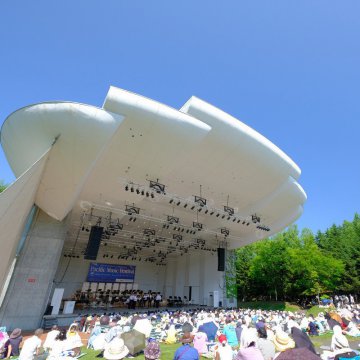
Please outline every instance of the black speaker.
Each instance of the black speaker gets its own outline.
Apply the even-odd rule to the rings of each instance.
[[[217,249],[218,259],[218,271],[225,271],[225,249],[223,248],[219,248]]]
[[[103,227],[96,226],[92,226],[90,232],[89,239],[85,252],[84,259],[89,260],[96,260],[100,244],[103,231]]]

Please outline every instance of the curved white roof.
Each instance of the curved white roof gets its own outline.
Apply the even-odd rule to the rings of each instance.
[[[33,105],[17,110],[6,119],[1,131],[1,142],[9,163],[17,177],[33,166],[40,157],[52,146],[36,195],[35,202],[42,210],[60,221],[71,211],[73,230],[75,232],[85,208],[87,218],[91,207],[96,215],[104,219],[111,212],[123,225],[129,236],[127,243],[134,239],[139,240],[144,229],[155,229],[157,237],[161,235],[164,249],[168,248],[174,233],[182,233],[184,243],[190,244],[200,238],[215,246],[218,241],[223,240],[222,229],[227,229],[230,235],[225,238],[230,248],[235,248],[271,235],[295,221],[302,213],[306,195],[297,181],[300,175],[300,169],[288,156],[267,139],[237,119],[194,96],[182,108],[177,110],[152,100],[111,86],[102,108],[68,102],[50,102]],[[166,185],[166,194],[154,194],[154,198],[141,196],[141,190],[149,191],[149,179]],[[131,222],[125,212],[126,204],[140,208],[139,222]],[[166,229],[167,214],[179,218],[180,230]],[[206,207],[194,206],[194,195],[201,196],[207,200]],[[193,227],[193,222],[203,223],[203,230],[193,234],[185,232]],[[234,215],[224,216],[224,204],[234,209]]]

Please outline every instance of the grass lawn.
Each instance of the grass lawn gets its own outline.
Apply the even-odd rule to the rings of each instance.
[[[174,354],[176,350],[182,344],[178,344],[170,345],[162,344],[160,345],[161,349],[161,360],[172,360],[174,356]],[[83,347],[82,352],[87,354],[79,359],[88,360],[97,360],[100,358],[95,358],[97,357],[95,356],[99,354],[99,351],[96,351],[85,348],[84,349]],[[137,356],[133,359],[144,359],[144,355],[142,354]]]
[[[295,312],[296,311],[302,310],[301,309],[298,305],[287,302],[281,301],[275,302],[277,301],[252,301],[250,302],[240,302],[238,303],[238,307],[244,309],[251,309],[272,310],[291,311]]]

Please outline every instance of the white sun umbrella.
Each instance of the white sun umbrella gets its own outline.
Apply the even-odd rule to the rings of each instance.
[[[137,320],[133,329],[144,334],[146,338],[150,337],[150,335],[152,328],[151,322],[147,319],[141,319]]]

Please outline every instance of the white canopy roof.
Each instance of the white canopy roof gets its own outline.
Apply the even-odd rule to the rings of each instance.
[[[78,236],[79,252],[83,251],[88,238],[86,227],[99,223],[111,234],[104,236],[103,243],[108,242],[107,252],[112,255],[127,254],[130,247],[142,247],[143,256],[149,257],[151,253],[181,254],[193,249],[213,251],[221,240],[230,248],[236,248],[276,233],[296,220],[302,213],[306,195],[297,181],[301,170],[292,160],[271,142],[236,118],[193,96],[181,109],[177,110],[152,100],[111,86],[102,108],[68,102],[51,102],[32,105],[18,110],[9,116],[2,127],[1,142],[9,163],[17,177],[32,167],[52,145],[35,197],[35,203],[52,217],[61,220],[71,212],[71,225],[68,242],[69,250],[74,239]],[[165,185],[165,191],[158,193],[150,185],[150,181]],[[155,242],[156,250],[147,246],[147,242]],[[194,196],[202,197],[207,202],[202,204]],[[110,230],[119,223],[116,234]],[[196,230],[197,225],[193,222],[201,224],[203,230]],[[148,235],[143,233],[152,230]]]

